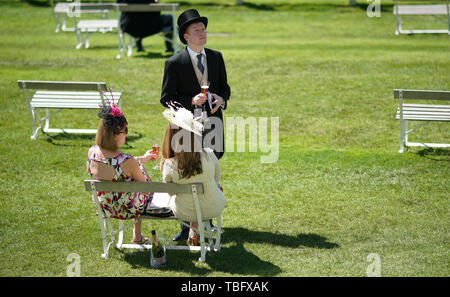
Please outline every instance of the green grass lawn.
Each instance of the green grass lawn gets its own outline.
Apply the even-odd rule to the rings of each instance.
[[[264,164],[259,161],[264,152],[227,152],[220,162],[227,206],[223,214],[223,244],[220,253],[208,254],[205,263],[198,263],[198,252],[168,251],[168,267],[161,271],[149,269],[149,252],[111,249],[109,260],[101,259],[101,237],[90,194],[84,191],[83,180],[89,178],[85,166],[88,148],[94,143],[94,136],[39,134],[36,141],[31,140],[31,122],[23,91],[17,87],[17,79],[92,81],[104,81],[115,90],[122,92],[123,108],[129,123],[128,145],[123,150],[136,155],[142,154],[155,143],[161,143],[167,123],[160,113],[165,109],[159,103],[164,63],[167,58],[162,40],[158,35],[144,39],[145,52],[117,60],[117,34],[92,34],[89,49],[75,50],[76,38],[73,32],[54,33],[55,24],[50,6],[43,0],[28,1],[10,0],[0,2],[0,160],[1,198],[0,203],[0,276],[66,276],[67,256],[73,253],[80,255],[82,276],[366,276],[371,254],[378,254],[381,262],[380,276],[450,276],[449,242],[450,150],[411,149],[399,155],[399,123],[394,119],[397,102],[393,98],[393,88],[450,90],[450,39],[448,35],[395,36],[395,19],[392,13],[392,1],[383,1],[380,19],[366,16],[366,2],[350,8],[347,0],[246,0],[244,6],[236,6],[234,0],[202,1],[183,1],[179,11],[193,7],[209,18],[208,32],[225,34],[210,34],[207,47],[223,51],[232,93],[225,117],[279,117],[279,156],[276,163]],[[93,112],[62,112],[55,116],[55,125],[70,127],[97,127],[98,120]],[[449,123],[434,123],[418,130],[409,140],[450,143]],[[152,228],[168,237],[175,235],[180,228],[174,221],[144,221],[143,231],[148,237]],[[161,175],[150,163],[147,167],[154,180],[161,180]],[[446,25],[429,18],[416,20],[441,27]],[[131,232],[127,232],[125,240],[131,240]]]

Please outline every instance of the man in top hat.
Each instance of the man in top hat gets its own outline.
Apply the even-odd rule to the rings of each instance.
[[[200,16],[196,9],[190,9],[185,11],[178,17],[179,37],[182,43],[188,47],[166,60],[162,88],[160,103],[167,107],[172,103],[180,105],[189,110],[196,116],[202,115],[204,120],[203,146],[211,148],[219,159],[224,155],[224,132],[222,110],[226,109],[228,100],[230,96],[230,88],[228,84],[225,64],[221,53],[204,47],[207,41],[206,29],[208,24],[208,18]],[[182,232],[175,237],[173,241],[179,241],[187,239],[189,230],[182,227]],[[209,96],[201,94],[201,84],[209,81]]]
[[[221,53],[204,47],[207,41],[207,37],[206,28],[208,23],[208,19],[199,15],[198,11],[193,8],[182,13],[179,17],[177,23],[179,27],[179,37],[182,43],[187,44],[186,48],[170,58],[166,61],[162,86],[161,103],[167,107],[170,102],[176,102],[180,104],[195,115],[201,115],[202,111],[206,113],[205,128],[203,135],[203,142],[204,146],[212,148],[219,160],[224,155],[224,139],[222,110],[226,110],[227,102],[230,96],[230,88],[227,82],[227,75],[224,61]],[[209,82],[209,96],[201,95],[201,86],[202,82]]]

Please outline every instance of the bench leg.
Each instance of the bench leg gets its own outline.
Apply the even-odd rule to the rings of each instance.
[[[46,132],[49,128],[49,123],[50,115],[49,110],[47,107],[46,110],[45,123],[43,131]]]
[[[118,30],[118,55],[115,57],[118,59],[122,58],[121,57],[121,56],[123,49],[123,33],[121,29],[119,27]]]
[[[400,28],[402,27],[401,22],[401,18],[402,17],[398,16],[396,18],[396,28],[395,35],[399,35],[402,29]]]
[[[123,227],[123,221],[121,220],[119,220],[119,231],[120,229],[118,236],[117,248],[121,248],[123,243],[123,236],[124,232]]]
[[[405,133],[404,138],[404,143],[405,147],[408,147],[408,132],[409,134],[408,127],[408,120],[405,120],[404,129],[405,132],[403,133]]]
[[[132,54],[133,43],[135,42],[135,38],[130,35],[128,37],[128,42],[126,46],[127,46],[127,56],[131,56]]]
[[[107,218],[106,221],[108,225],[110,238],[110,242],[109,245],[113,245],[114,247],[118,249],[122,247],[123,243],[123,239],[124,229],[128,227],[130,225],[128,225],[124,227],[124,223],[123,220],[117,220],[119,221],[118,226],[118,230],[116,231],[113,226],[111,219]],[[117,242],[116,241],[116,234],[118,235]],[[133,225],[136,223],[135,221]]]
[[[78,28],[76,32],[77,34],[77,42],[76,49],[80,49],[82,45],[83,42],[82,41],[81,31]]]
[[[400,141],[400,146],[399,153],[403,153],[404,151],[404,143],[403,134],[401,130]]]
[[[97,216],[98,216],[99,223],[101,231],[103,248],[104,253],[100,256],[103,258],[106,259],[108,258],[108,253],[110,245],[109,245],[107,241],[106,226],[106,220],[100,212],[101,212],[100,210]]]
[[[221,232],[221,217],[220,214],[217,218],[217,220],[216,225],[217,223],[216,237],[214,249],[216,252],[220,250]]]
[[[405,140],[405,124],[403,120],[400,120],[400,148],[399,153],[403,153],[404,152]]]
[[[117,247],[117,246],[115,238],[114,229],[112,224],[111,219],[106,219],[106,221],[108,225],[110,240],[110,245],[112,244],[116,249]]]
[[[38,111],[34,111],[36,110],[30,106],[30,110],[32,126],[32,134],[31,139],[35,140],[37,138],[37,134],[40,127],[36,127],[36,120],[35,122],[36,113],[38,113]]]
[[[57,34],[60,30],[61,25],[60,24],[60,19],[57,13],[54,13],[55,23],[56,21],[56,27],[55,31]]]
[[[87,30],[86,33],[85,41],[84,44],[85,42],[85,47],[86,49],[89,48],[89,44],[90,46],[89,41],[89,33]]]
[[[204,232],[204,228],[203,221],[198,221],[198,232],[200,236],[201,254],[200,258],[199,259],[200,262],[205,262],[206,253],[206,249]]]
[[[207,234],[208,241],[208,245],[211,251],[213,249],[214,243],[212,236],[211,225],[209,222],[210,221],[206,221],[205,223]]]
[[[66,16],[67,15],[63,14],[61,24],[60,24],[62,32],[63,31],[67,31],[66,22]]]

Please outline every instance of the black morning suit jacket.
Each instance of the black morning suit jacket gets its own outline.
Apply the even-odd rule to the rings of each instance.
[[[142,38],[159,33],[164,26],[163,22],[161,18],[161,14],[158,10],[158,12],[122,12],[120,18],[120,26],[123,31],[131,35],[136,38]],[[117,0],[117,3],[132,4],[149,4],[156,3],[155,0]]]
[[[168,103],[172,101],[180,103],[186,109],[194,113],[194,107],[191,102],[193,97],[201,92],[201,87],[199,83],[187,49],[183,50],[166,61],[162,86],[161,100],[160,101],[162,105],[168,107]],[[208,79],[210,83],[209,92],[217,94],[223,98],[225,102],[223,109],[226,109],[228,100],[230,96],[230,88],[227,82],[227,75],[224,61],[221,53],[217,51],[205,48],[208,71]],[[222,109],[221,107],[213,114],[211,114],[209,104],[205,101],[205,105],[208,117],[214,116],[220,118],[223,124]],[[215,152],[218,158],[222,157],[224,149],[222,147],[222,152]],[[206,135],[209,131],[205,130],[203,134]],[[222,129],[222,135],[224,134]]]

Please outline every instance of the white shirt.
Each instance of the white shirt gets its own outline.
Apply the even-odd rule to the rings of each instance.
[[[196,52],[193,50],[188,46],[187,45],[187,49],[192,61],[195,61],[197,66],[198,60],[197,58],[198,54],[202,54],[202,65],[206,66],[205,60],[206,58],[205,48],[204,50],[204,47],[200,53]]]
[[[205,71],[207,71],[206,54],[205,50],[203,47],[201,52],[197,52],[193,50],[188,46],[187,45],[187,49],[191,59],[194,63],[194,65],[198,65],[198,57],[196,57],[200,54],[202,54],[201,59],[202,64],[205,68]],[[209,93],[208,96],[208,102],[211,110],[213,109],[212,106],[212,97]],[[225,102],[220,106],[223,108],[225,108]]]
[[[220,166],[219,161],[212,150],[209,148],[204,148],[200,154],[201,158],[202,173],[186,178],[181,178],[178,169],[178,161],[174,158],[166,159],[163,166],[162,178],[165,183],[172,182],[180,184],[196,183],[197,182],[203,183],[204,190],[203,194],[198,193],[198,200],[201,211],[202,219],[207,219],[214,218],[220,215],[226,206],[226,202],[224,194],[218,187],[220,180]],[[187,221],[196,221],[197,217],[196,210],[194,206],[193,199],[191,194],[177,194],[171,197],[169,205],[177,218]]]

